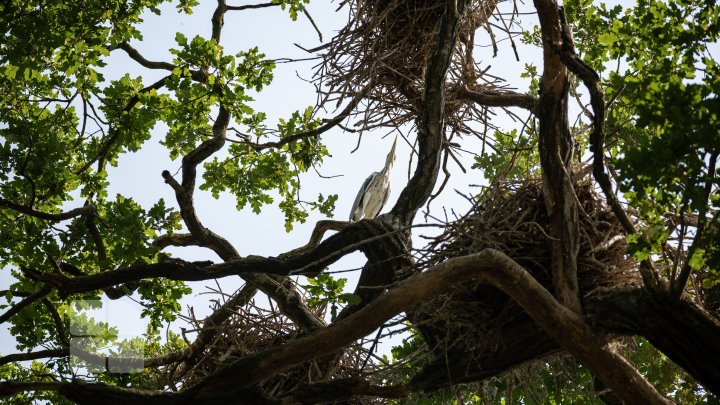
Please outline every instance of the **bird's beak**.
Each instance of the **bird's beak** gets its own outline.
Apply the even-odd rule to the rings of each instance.
[[[396,155],[395,151],[396,151],[397,136],[396,136],[389,153],[388,154],[386,161],[388,164],[392,162],[394,162]]]

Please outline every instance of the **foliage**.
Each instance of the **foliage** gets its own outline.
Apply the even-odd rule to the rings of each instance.
[[[151,84],[136,66],[122,67],[111,57],[143,39],[139,27],[147,13],[161,14],[162,0],[66,2],[8,1],[0,4],[0,28],[5,35],[0,48],[0,199],[0,266],[15,280],[5,291],[4,311],[38,288],[22,268],[45,274],[72,269],[73,276],[101,274],[137,265],[158,263],[163,257],[153,242],[184,230],[179,210],[161,199],[146,207],[129,195],[115,194],[108,179],[109,171],[122,170],[125,157],[153,145],[152,135],[162,123],[168,129],[160,141],[171,159],[183,157],[214,136],[212,116],[221,104],[233,116],[237,139],[225,151],[225,156],[205,163],[202,188],[217,197],[224,191],[234,195],[239,210],[248,205],[257,213],[275,201],[285,215],[287,232],[298,222],[304,222],[312,209],[331,217],[338,195],[321,195],[307,203],[301,196],[301,177],[330,154],[317,137],[297,136],[303,132],[316,130],[321,125],[312,108],[303,108],[271,129],[264,113],[252,109],[253,96],[272,82],[275,65],[257,46],[229,55],[215,38],[177,33],[171,59],[163,65],[165,77]],[[181,347],[177,335],[161,344],[160,332],[181,310],[180,299],[192,291],[184,282],[152,277],[122,290],[143,305],[142,316],[149,321],[147,336],[120,344],[121,351],[144,345],[146,355],[158,355]],[[57,320],[48,305],[36,301],[8,321],[19,350],[59,347],[63,339],[57,329]],[[87,317],[88,307],[71,307],[70,302],[99,299],[103,291],[65,296],[53,294],[46,298],[62,317],[72,315],[74,325],[89,335],[88,350],[107,345],[117,339],[117,332]],[[147,386],[150,376],[124,377],[122,382],[100,372],[93,378],[124,385]],[[30,379],[32,373],[17,365],[5,365],[1,378]],[[277,1],[295,20],[308,1]],[[74,215],[62,220],[47,218],[79,207],[92,208],[90,214]],[[191,14],[199,1],[182,0],[174,4],[179,12]],[[56,363],[47,363],[46,373],[68,376],[71,370]],[[324,298],[329,302],[349,303],[353,298],[338,294]],[[282,148],[261,147],[261,142],[282,141]],[[129,70],[109,81],[107,71]],[[28,208],[25,212],[7,208],[7,203]],[[51,398],[40,394],[35,399]]]
[[[331,320],[336,319],[339,305],[356,305],[360,303],[360,297],[354,294],[343,292],[348,279],[342,278],[336,279],[327,273],[322,273],[317,276],[307,278],[308,285],[303,286],[310,295],[307,303],[312,307],[319,307],[324,308],[330,304],[330,310]]]
[[[0,266],[11,281],[0,307],[5,312],[37,294],[43,295],[8,318],[9,329],[20,352],[76,347],[110,356],[155,358],[189,348],[184,336],[163,329],[178,318],[182,300],[193,289],[168,275],[143,279],[112,289],[75,293],[41,289],[37,278],[107,276],[154,264],[182,270],[193,264],[161,253],[169,239],[179,246],[195,245],[212,248],[221,239],[200,224],[182,197],[193,198],[196,165],[202,180],[197,187],[216,198],[229,193],[238,209],[260,213],[273,203],[284,215],[286,233],[307,220],[312,210],[331,218],[339,195],[324,193],[308,199],[302,194],[305,175],[332,156],[320,137],[328,121],[321,118],[322,108],[302,106],[274,124],[263,111],[255,111],[254,98],[272,83],[277,65],[257,46],[229,52],[216,36],[176,34],[169,61],[148,61],[133,46],[144,40],[139,28],[147,13],[160,14],[164,0],[8,1],[0,4],[0,29],[5,35],[0,50]],[[608,112],[606,122],[607,150],[623,201],[634,209],[639,233],[628,236],[629,253],[637,260],[652,260],[670,282],[683,270],[693,271],[689,295],[720,315],[720,177],[717,161],[720,150],[720,66],[709,49],[720,41],[720,7],[712,0],[639,0],[635,7],[610,6],[588,0],[568,0],[563,3],[581,57],[601,74]],[[596,382],[587,370],[565,355],[530,363],[477,384],[455,387],[427,395],[414,393],[406,400],[415,403],[598,403]],[[538,122],[532,117],[519,128],[493,131],[472,163],[486,179],[525,179],[539,175]],[[156,369],[118,375],[88,361],[61,360],[11,362],[0,365],[0,381],[70,381],[81,374],[86,381],[136,388],[166,389],[170,383],[162,380]],[[165,181],[178,198],[177,207],[161,198],[149,203],[115,191],[109,174],[120,173],[131,155],[156,147],[182,168]],[[660,392],[681,403],[720,402],[646,341],[636,338],[621,349]],[[379,360],[394,371],[381,377],[383,385],[408,381],[428,364],[427,349],[421,335],[412,328],[408,337]],[[122,340],[118,330],[92,317],[102,296],[138,301],[148,325],[144,335]],[[304,284],[309,308],[329,311],[334,322],[340,308],[367,304],[346,290],[347,280],[322,272]],[[578,163],[588,158],[590,120],[582,117],[573,123]],[[4,398],[6,403],[70,403],[56,393],[31,391]],[[273,4],[296,20],[310,0],[272,0]],[[538,67],[528,62],[522,77],[529,80],[527,95],[541,98]],[[580,101],[581,117],[588,115],[580,80],[572,78],[569,94]],[[117,53],[131,58],[138,65],[113,76]],[[179,13],[191,14],[200,4],[199,0],[180,0],[173,5]],[[521,33],[523,44],[542,44],[540,28]],[[422,98],[412,77],[401,96]],[[403,73],[382,75],[379,81],[404,82]],[[148,69],[163,72],[159,81],[148,80]],[[387,113],[380,112],[363,125],[371,127]],[[412,102],[401,107],[416,113],[423,107]],[[233,117],[223,124],[223,114]],[[402,120],[414,120],[410,112]]]

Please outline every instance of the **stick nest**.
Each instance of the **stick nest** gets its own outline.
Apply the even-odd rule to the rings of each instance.
[[[448,3],[443,0],[365,0],[342,3],[351,3],[350,22],[326,46],[327,51],[318,67],[315,81],[320,97],[319,106],[334,101],[339,105],[346,100],[364,99],[364,103],[358,107],[356,114],[359,120],[352,125],[360,131],[380,127],[397,128],[407,123],[413,124],[422,113],[424,94],[425,73],[430,59],[436,49],[442,16]],[[492,28],[488,21],[495,9],[498,0],[475,0],[470,2],[462,19],[455,51],[448,74],[445,90],[445,123],[458,132],[468,134],[477,131],[467,123],[486,121],[487,109],[463,100],[462,92],[464,88],[476,91],[501,91],[508,88],[504,80],[490,75],[475,62],[475,35],[478,28],[484,28],[489,34],[496,53],[495,35],[491,31],[503,31],[510,37],[514,16],[499,16],[506,28]]]
[[[223,367],[244,357],[268,350],[304,335],[293,322],[273,308],[264,308],[251,301],[216,328],[217,332],[212,340],[199,355],[199,362],[187,370],[182,362],[165,368],[165,379],[177,383],[180,379],[184,386],[191,386]],[[339,378],[348,378],[357,376],[366,363],[367,351],[359,345],[354,345],[333,357],[306,362],[276,375],[260,384],[260,388],[268,395],[275,396],[288,392],[302,384],[323,380]],[[192,319],[190,321],[200,329],[203,322]]]
[[[491,248],[504,252],[525,268],[544,286],[552,292],[551,257],[551,240],[549,234],[549,220],[539,181],[528,181],[520,183],[497,184],[484,190],[469,213],[448,225],[445,232],[431,243],[422,260],[424,269],[453,257],[467,255]],[[503,341],[493,333],[527,316],[522,309],[503,293],[493,287],[478,282],[453,287],[444,293],[420,305],[415,311],[415,321],[429,326],[431,346],[452,350],[483,351],[496,349]],[[640,283],[636,262],[627,256],[624,230],[614,215],[594,190],[590,182],[583,182],[575,185],[579,208],[580,247],[578,257],[578,280],[581,296],[601,287]]]

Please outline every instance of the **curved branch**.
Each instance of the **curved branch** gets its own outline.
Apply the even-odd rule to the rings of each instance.
[[[230,111],[221,105],[213,127],[213,137],[205,141],[184,157],[182,164],[182,184],[178,183],[167,170],[163,171],[162,175],[165,180],[174,190],[180,209],[180,214],[192,236],[198,241],[200,246],[208,247],[214,251],[225,261],[239,257],[238,251],[225,239],[203,226],[195,212],[193,197],[198,165],[214,153],[220,150],[224,144],[224,138],[230,118]]]
[[[40,219],[52,221],[61,221],[95,212],[95,207],[87,204],[82,207],[75,208],[67,212],[55,213],[48,213],[36,210],[30,207],[13,202],[0,197],[0,206],[6,207],[21,213]]]
[[[587,324],[576,314],[561,304],[523,268],[506,255],[494,249],[486,249],[476,254],[449,259],[426,272],[410,277],[398,286],[370,303],[363,309],[343,320],[316,332],[312,335],[289,342],[284,345],[242,359],[218,371],[188,390],[188,394],[199,397],[211,397],[213,392],[231,392],[253,385],[295,365],[339,350],[383,325],[388,319],[438,293],[453,284],[473,279],[486,281],[507,294],[521,306],[529,315],[594,374],[628,403],[668,403],[639,373],[636,369],[597,338]]]
[[[172,63],[152,61],[148,60],[139,53],[136,49],[126,42],[122,42],[117,45],[117,49],[121,49],[126,52],[129,57],[137,62],[144,67],[150,69],[159,69],[171,71],[176,67]]]
[[[322,125],[316,129],[287,136],[276,142],[268,142],[260,144],[249,142],[243,142],[243,144],[247,145],[257,151],[270,148],[279,148],[287,144],[307,138],[316,137],[340,124],[344,119],[348,117],[366,95],[372,85],[368,85],[354,97],[348,105],[336,116],[328,120]]]
[[[614,214],[618,219],[627,234],[637,234],[635,227],[613,191],[609,175],[605,171],[605,157],[604,153],[605,139],[605,108],[604,95],[599,76],[595,70],[578,57],[566,19],[563,8],[559,9],[561,29],[561,44],[556,44],[554,51],[566,67],[582,80],[589,92],[593,114],[592,120],[593,124],[593,129],[590,135],[590,150],[593,154],[592,172]],[[648,259],[644,259],[641,263],[639,268],[644,282],[649,288],[657,290],[661,286],[661,282],[653,268],[652,262]]]

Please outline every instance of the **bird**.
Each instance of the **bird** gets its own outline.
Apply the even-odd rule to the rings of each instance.
[[[397,139],[396,137],[387,156],[385,165],[383,169],[377,172],[372,173],[363,183],[354,201],[349,218],[350,222],[358,221],[363,218],[370,219],[375,218],[379,213],[387,201],[390,193],[390,182],[389,175],[396,156],[395,152]]]

